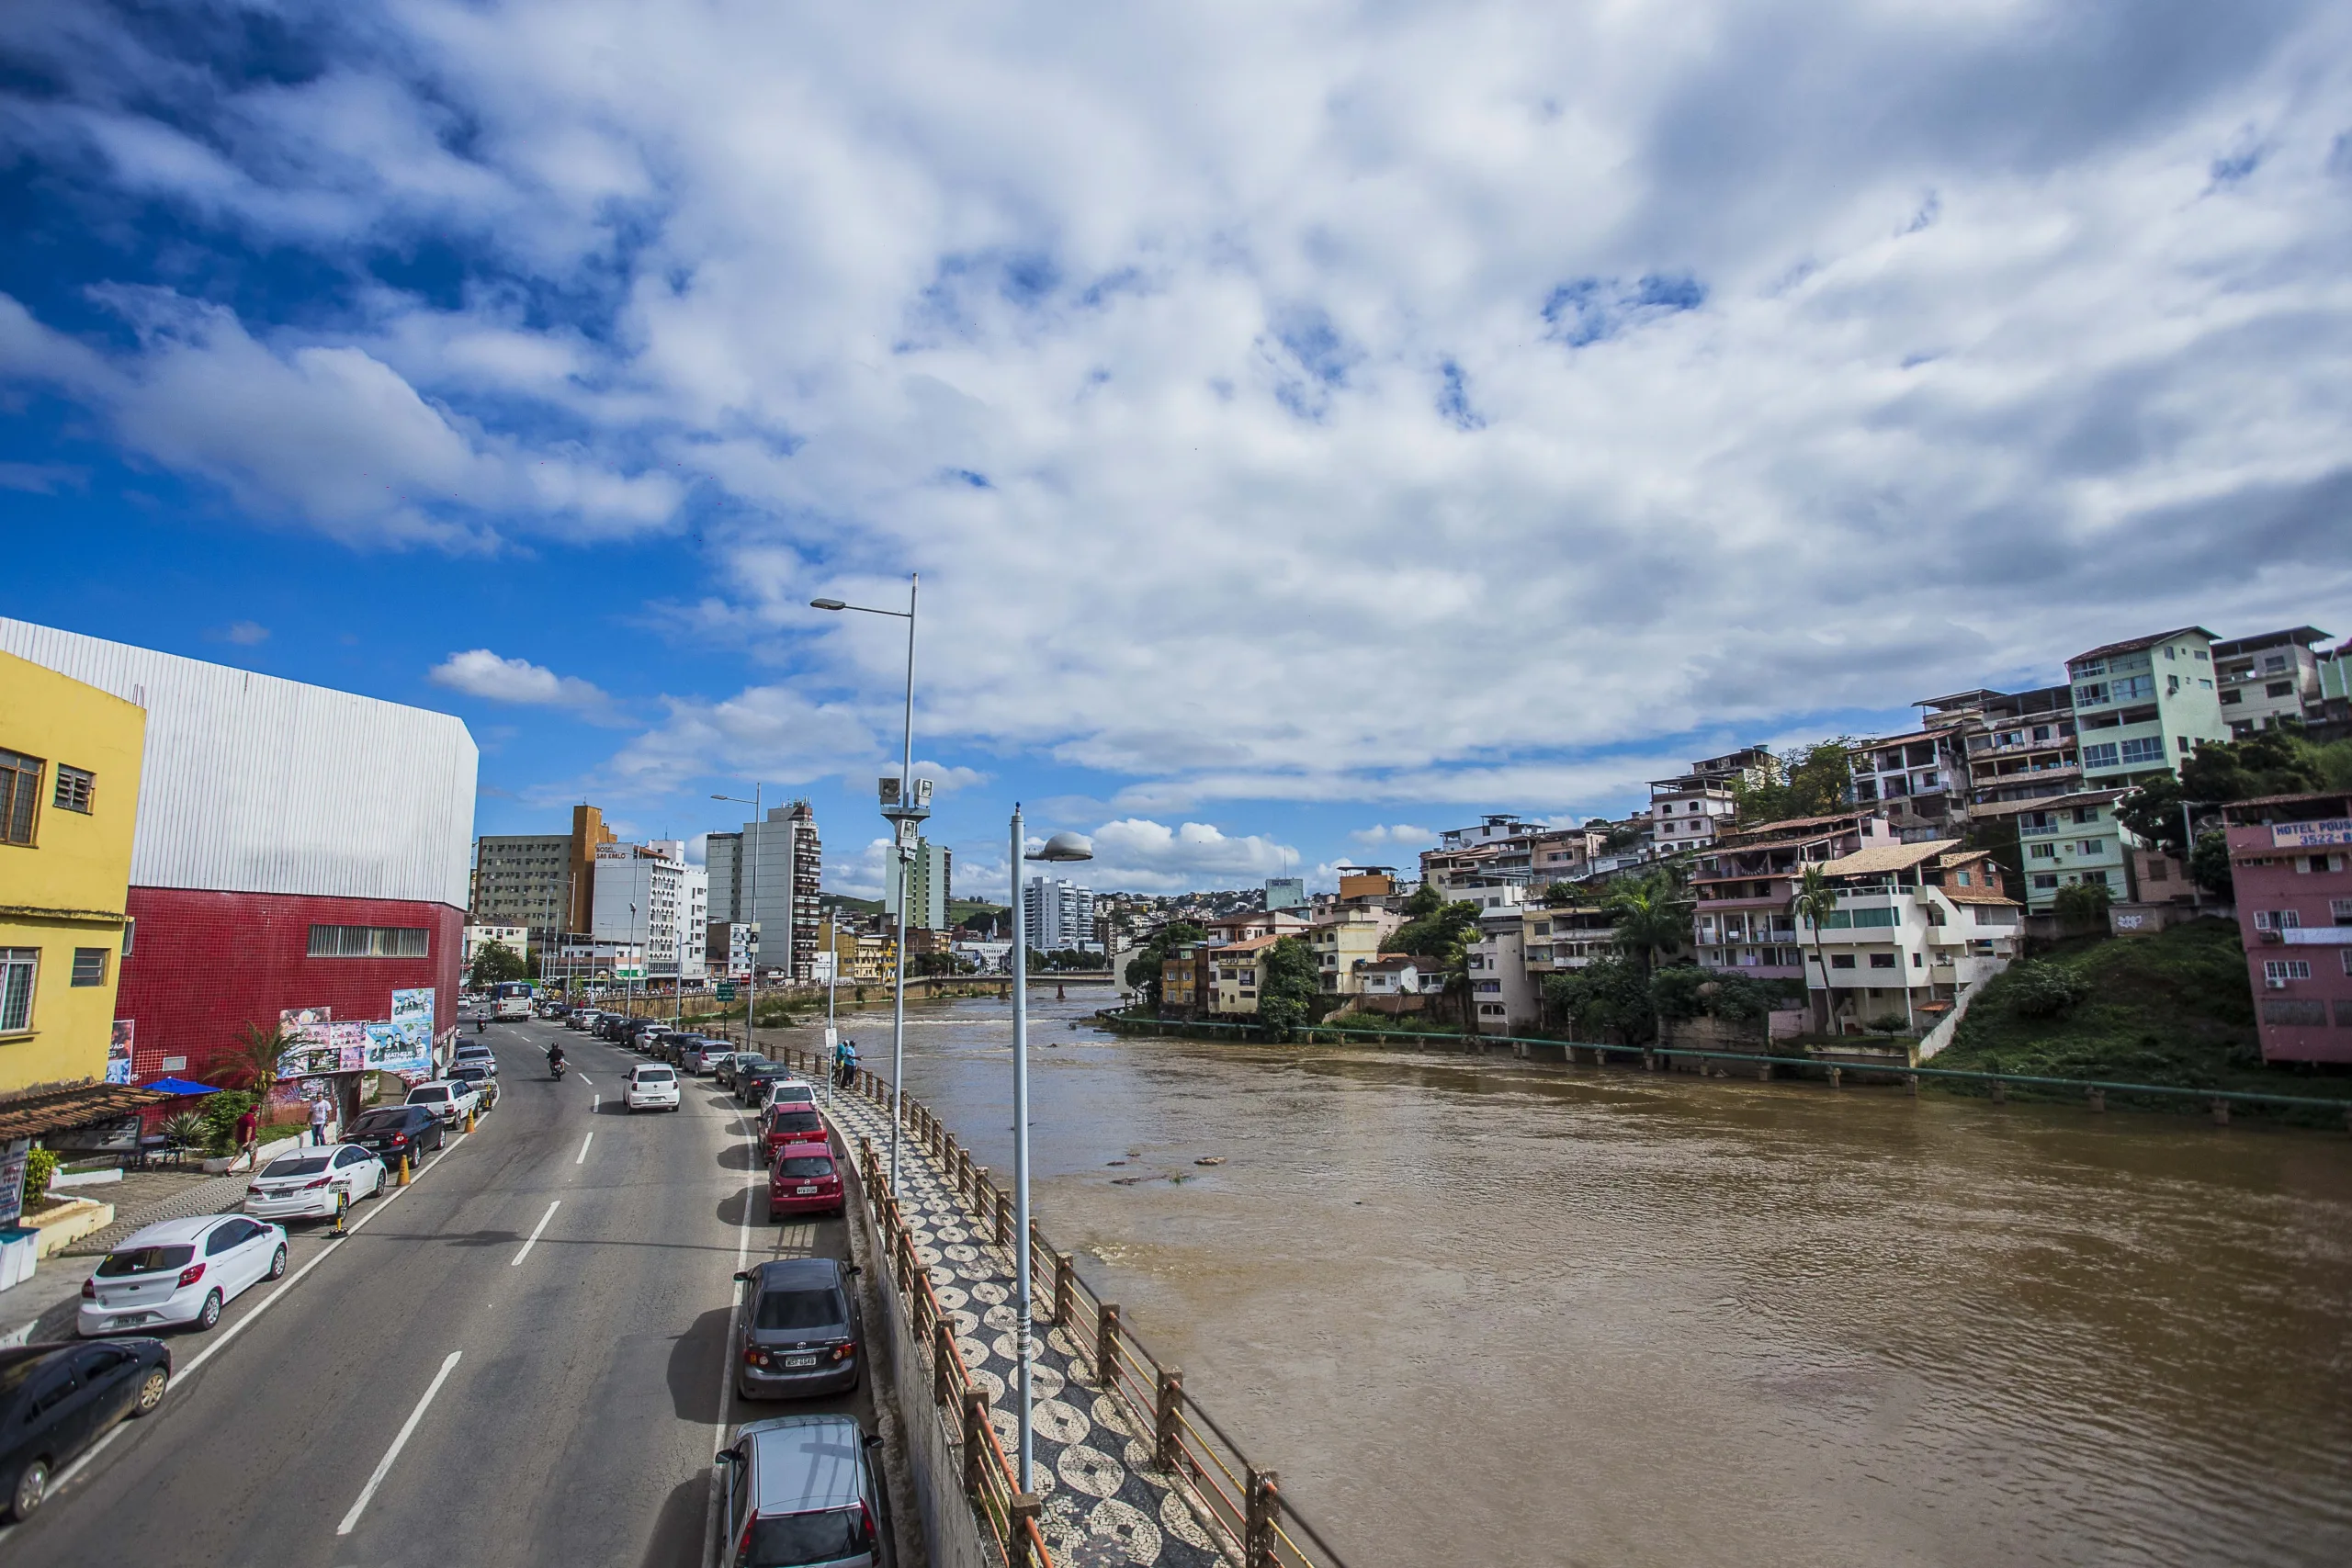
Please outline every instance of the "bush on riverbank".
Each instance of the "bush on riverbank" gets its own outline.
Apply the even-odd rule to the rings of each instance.
[[[2243,947],[2234,923],[2206,918],[2143,937],[2087,936],[2066,939],[2038,959],[2020,963],[1987,983],[1959,1026],[1953,1045],[1934,1059],[1933,1066],[2172,1086],[2352,1099],[2352,1079],[2314,1076],[2263,1065]]]

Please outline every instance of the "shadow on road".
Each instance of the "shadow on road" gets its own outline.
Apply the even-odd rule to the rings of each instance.
[[[739,1143],[717,1154],[716,1160],[722,1169],[748,1172],[763,1168],[757,1143]]]
[[[735,1226],[766,1224],[763,1190],[759,1190],[759,1203],[752,1206],[753,1189],[748,1188],[721,1201],[715,1212],[718,1218],[724,1225]]]
[[[725,1362],[729,1349],[727,1339],[731,1306],[705,1311],[673,1345],[666,1377],[678,1419],[704,1426],[715,1425],[721,1416],[721,1395],[717,1373]]]
[[[699,1475],[674,1487],[662,1506],[640,1562],[644,1568],[698,1568],[702,1562],[709,1485],[707,1475]]]

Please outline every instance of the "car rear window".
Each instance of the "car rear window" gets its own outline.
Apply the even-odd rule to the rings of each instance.
[[[822,1124],[818,1113],[812,1111],[786,1111],[775,1112],[771,1125],[774,1130],[796,1132],[820,1130]]]
[[[808,1156],[790,1156],[777,1161],[778,1174],[789,1178],[812,1178],[831,1176],[835,1170],[831,1157]]]
[[[194,1259],[193,1245],[170,1245],[121,1249],[109,1254],[98,1266],[95,1273],[100,1278],[117,1278],[183,1268]]]
[[[757,1076],[781,1076],[790,1070],[785,1064],[766,1059],[762,1059],[750,1064],[750,1070]]]
[[[755,1314],[754,1327],[763,1330],[786,1330],[828,1328],[846,1324],[847,1309],[839,1292],[828,1286],[811,1289],[767,1291],[761,1294]]]
[[[328,1157],[323,1156],[312,1156],[283,1157],[276,1160],[260,1174],[266,1177],[282,1178],[320,1174],[328,1168]]]
[[[669,1068],[639,1068],[638,1076],[639,1083],[668,1082],[674,1081],[674,1076]]]
[[[407,1102],[413,1104],[421,1104],[445,1100],[450,1097],[447,1087],[436,1086],[426,1088],[421,1088],[411,1091]]]
[[[351,1131],[356,1134],[370,1134],[399,1129],[406,1124],[410,1118],[399,1111],[367,1112],[354,1122]]]
[[[869,1553],[875,1545],[862,1508],[852,1508],[759,1518],[751,1529],[748,1554],[741,1560],[753,1568],[794,1568],[797,1565],[831,1562]]]

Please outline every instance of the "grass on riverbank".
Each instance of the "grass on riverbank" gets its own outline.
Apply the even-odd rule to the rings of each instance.
[[[2035,1015],[2035,976],[2028,965],[2018,965],[1989,982],[1959,1026],[1954,1043],[1931,1064],[1940,1067],[2352,1100],[2352,1078],[2267,1066],[2262,1061],[2245,955],[2234,923],[2206,918],[2146,937],[2068,938],[2036,961],[2070,982],[2081,999],[2053,1016]]]

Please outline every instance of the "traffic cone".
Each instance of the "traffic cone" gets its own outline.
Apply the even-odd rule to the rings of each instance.
[[[412,1179],[409,1155],[404,1151],[401,1156],[398,1177],[398,1185],[404,1187],[410,1184]]]
[[[464,1131],[468,1134],[471,1134],[475,1130],[475,1111],[469,1107],[467,1113]]]

